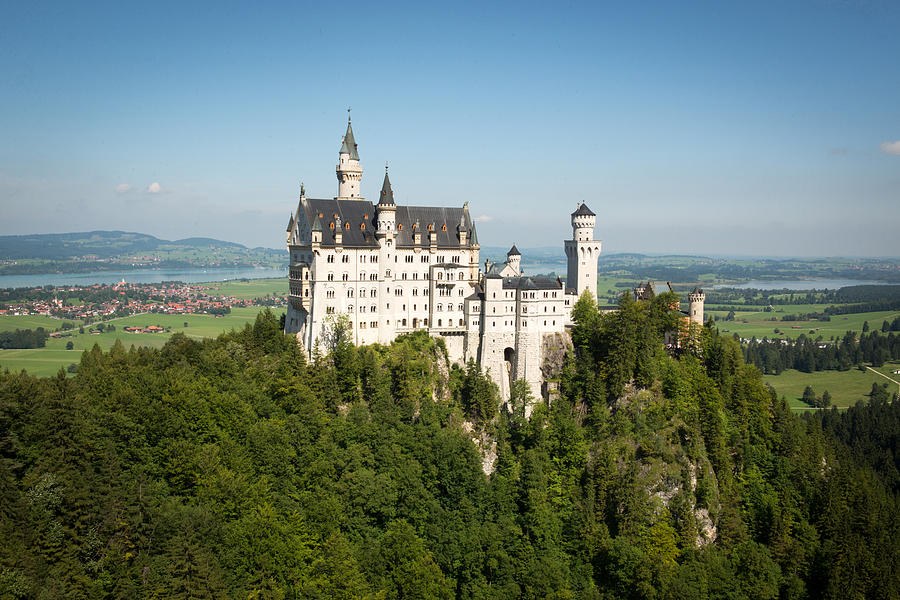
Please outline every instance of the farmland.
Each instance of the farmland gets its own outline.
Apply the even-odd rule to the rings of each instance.
[[[133,315],[108,321],[104,325],[115,325],[115,331],[99,333],[79,333],[77,328],[68,337],[50,338],[45,348],[16,350],[0,350],[0,368],[15,371],[25,369],[33,375],[46,376],[55,374],[59,369],[78,362],[82,351],[92,348],[95,344],[105,350],[112,346],[118,338],[127,348],[131,346],[162,347],[172,334],[178,332],[195,339],[214,337],[232,329],[240,329],[247,323],[252,322],[263,308],[259,307],[233,308],[230,314],[222,316],[199,314],[174,315],[156,314]],[[161,333],[131,333],[124,331],[125,327],[143,327],[155,325],[165,328]],[[14,323],[16,319],[33,319],[34,315],[21,317],[3,317],[3,327],[25,329],[28,325]],[[62,321],[43,317],[57,324],[51,328],[57,328]],[[73,342],[73,350],[65,350],[69,341]],[[276,315],[281,311],[276,309]]]
[[[801,399],[805,386],[811,386],[818,397],[826,390],[831,394],[833,407],[846,408],[861,401],[866,402],[873,383],[888,383],[888,393],[898,392],[898,386],[867,369],[863,372],[856,368],[846,371],[821,371],[806,373],[794,370],[788,370],[778,375],[763,375],[764,381],[773,387],[780,396],[785,396],[790,406],[795,410],[808,410],[809,408]],[[900,369],[900,362],[892,362],[875,369],[880,372],[900,382],[900,376],[890,374],[895,370]]]

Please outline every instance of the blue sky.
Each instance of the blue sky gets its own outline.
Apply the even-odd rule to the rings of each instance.
[[[332,197],[338,192],[334,168],[350,105],[364,173],[362,193],[375,200],[388,160],[398,203],[471,206],[483,245],[557,246],[571,233],[567,215],[583,200],[598,214],[597,234],[607,252],[791,255],[900,255],[896,239],[900,221],[900,3],[808,0],[795,2],[527,3],[493,4],[272,3],[248,4],[6,3],[0,25],[0,234],[124,229],[170,238],[204,236],[279,248],[302,179],[311,197]]]

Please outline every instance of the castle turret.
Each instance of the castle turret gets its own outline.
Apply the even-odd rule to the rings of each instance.
[[[521,262],[521,254],[518,250],[514,244],[507,254],[507,264],[514,270],[516,275],[519,275],[521,272],[520,266]]]
[[[597,263],[601,249],[601,242],[594,239],[594,232],[596,216],[584,203],[579,203],[578,208],[571,215],[571,222],[573,230],[573,239],[565,241],[565,249],[568,265],[566,287],[575,289],[580,296],[587,289],[596,297],[597,291]]]
[[[396,205],[394,201],[392,188],[388,174],[388,167],[386,163],[383,185],[381,190],[378,204],[376,206],[376,235],[381,238],[388,235],[392,235],[395,230],[396,220]]]
[[[361,199],[360,192],[360,186],[363,170],[360,164],[357,146],[353,133],[349,116],[346,134],[342,139],[342,144],[339,153],[339,161],[336,167],[336,174],[339,184],[338,199]]]
[[[704,321],[704,310],[705,294],[699,287],[695,287],[693,291],[688,295],[689,305],[689,314],[690,322],[703,325]]]

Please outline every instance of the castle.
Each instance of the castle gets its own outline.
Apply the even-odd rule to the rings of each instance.
[[[490,372],[506,401],[513,380],[526,379],[536,399],[542,396],[542,363],[547,345],[559,345],[577,298],[587,289],[596,294],[597,263],[602,243],[594,238],[596,215],[582,202],[571,215],[573,238],[564,242],[567,259],[567,279],[523,275],[520,267],[521,255],[514,245],[502,265],[486,263],[483,272],[479,267],[479,241],[467,203],[460,207],[399,206],[395,203],[387,166],[377,205],[361,196],[362,165],[349,118],[336,164],[338,195],[327,199],[308,198],[302,184],[297,209],[289,219],[286,236],[289,259],[289,300],[284,332],[295,335],[310,354],[329,325],[330,315],[346,314],[354,344],[389,343],[400,334],[421,329],[445,341],[450,361],[463,362],[473,359]]]

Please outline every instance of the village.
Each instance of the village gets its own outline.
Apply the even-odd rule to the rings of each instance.
[[[286,296],[268,293],[265,297],[243,298],[219,293],[215,283],[186,284],[181,282],[168,282],[148,284],[120,282],[110,285],[41,287],[32,289],[0,290],[0,315],[17,316],[42,315],[65,320],[80,321],[85,324],[139,314],[208,314],[220,316],[230,313],[232,308],[258,306],[280,307],[286,305]],[[159,331],[150,326],[145,328],[137,327],[125,327],[126,331],[135,333]]]

